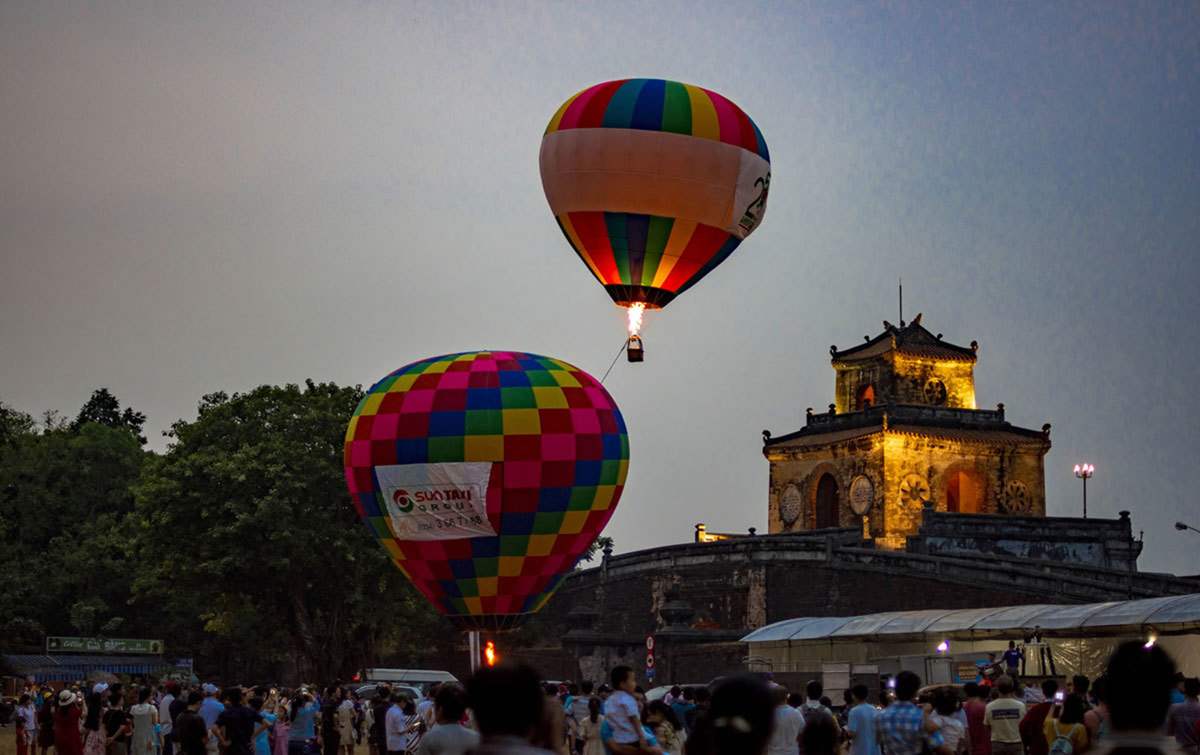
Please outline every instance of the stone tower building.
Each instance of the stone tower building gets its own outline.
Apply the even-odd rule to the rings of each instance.
[[[865,535],[885,548],[903,548],[906,537],[917,533],[925,507],[951,512],[1045,516],[1043,458],[1050,448],[1049,424],[1038,431],[1014,426],[1005,421],[1003,403],[994,410],[977,410],[973,374],[978,344],[965,347],[950,344],[923,328],[920,314],[909,324],[897,327],[885,321],[883,333],[845,351],[831,346],[832,365],[836,373],[835,401],[824,414],[808,410],[805,427],[778,438],[764,432],[764,454],[770,463],[769,532],[778,533],[862,525]]]

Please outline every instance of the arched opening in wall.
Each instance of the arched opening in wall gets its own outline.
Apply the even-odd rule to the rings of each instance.
[[[960,513],[978,513],[982,511],[983,495],[982,484],[978,475],[965,470],[957,470],[948,475],[946,485],[946,511]]]
[[[875,392],[872,383],[859,388],[856,394],[854,410],[860,411],[874,405],[875,403]]]
[[[819,529],[839,526],[839,494],[837,482],[831,474],[825,472],[819,480],[816,488],[815,505],[815,519],[814,528]]]

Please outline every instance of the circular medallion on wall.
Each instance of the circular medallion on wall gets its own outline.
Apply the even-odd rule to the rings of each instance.
[[[931,404],[937,405],[941,405],[945,403],[948,393],[946,386],[940,379],[932,378],[926,381],[923,391],[926,401]]]
[[[795,485],[789,485],[785,490],[780,499],[779,511],[781,520],[786,526],[790,526],[796,522],[800,515],[802,506],[802,495],[799,490]]]
[[[930,499],[930,488],[924,478],[916,474],[909,474],[901,481],[899,489],[901,500],[905,503],[912,506],[921,506]]]
[[[1005,489],[1005,497],[1003,503],[1004,511],[1009,514],[1022,515],[1032,514],[1033,505],[1032,497],[1026,485],[1019,481],[1010,481]]]
[[[852,480],[849,490],[849,501],[850,507],[854,514],[860,516],[865,516],[871,508],[874,502],[874,487],[872,482],[866,475],[859,475]]]

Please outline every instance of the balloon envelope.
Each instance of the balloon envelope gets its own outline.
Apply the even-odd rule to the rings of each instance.
[[[759,128],[739,107],[718,93],[688,84],[658,79],[626,79],[597,84],[574,95],[557,110],[544,133],[540,154],[541,177],[548,202],[566,238],[616,303],[625,306],[641,302],[651,309],[664,306],[726,259],[763,219],[770,180],[769,152]]]
[[[348,426],[344,450],[346,480],[359,514],[401,570],[436,608],[463,629],[501,629],[516,626],[524,617],[539,610],[606,524],[619,500],[627,474],[629,451],[627,432],[621,413],[609,394],[593,377],[564,361],[520,352],[481,351],[433,357],[402,367],[375,384],[363,398]]]

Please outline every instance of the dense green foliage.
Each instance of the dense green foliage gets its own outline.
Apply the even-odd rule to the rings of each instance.
[[[417,649],[409,639],[454,636],[388,561],[384,552],[358,521],[342,480],[341,446],[344,428],[361,394],[360,389],[308,382],[305,386],[261,387],[245,394],[204,396],[195,419],[174,424],[165,454],[143,450],[143,414],[121,406],[106,389],[97,391],[72,423],[50,416],[40,422],[0,403],[0,537],[7,546],[0,552],[0,639],[13,646],[40,644],[44,634],[135,636],[165,638],[170,653],[195,656],[200,667],[225,679],[330,679],[386,657],[417,658],[435,649],[424,641]]]

